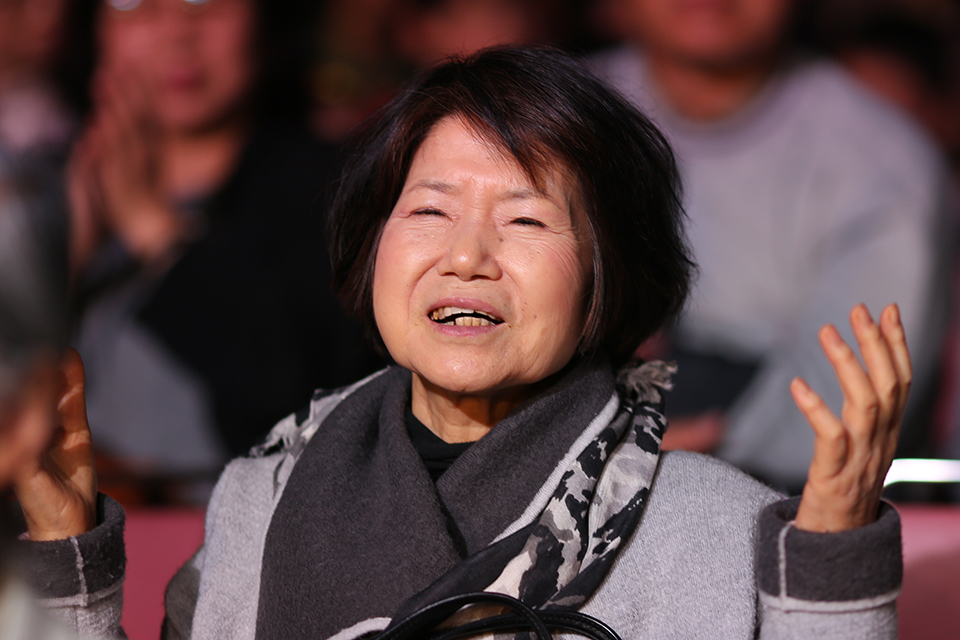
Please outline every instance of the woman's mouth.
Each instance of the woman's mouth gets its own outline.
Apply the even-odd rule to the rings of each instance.
[[[451,326],[485,326],[498,325],[504,323],[503,319],[495,317],[491,314],[479,310],[447,306],[436,309],[429,314],[430,319],[436,323]]]

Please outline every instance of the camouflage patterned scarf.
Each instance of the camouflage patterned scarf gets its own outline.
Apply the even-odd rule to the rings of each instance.
[[[396,367],[340,392],[319,394],[305,411],[280,423],[254,455],[281,454],[275,490],[279,497],[265,541],[256,637],[311,637],[349,640],[379,633],[391,622],[446,597],[485,590],[516,596],[531,607],[547,610],[579,608],[598,588],[640,520],[657,467],[665,421],[662,412],[662,391],[668,388],[671,367],[658,362],[629,365],[614,378],[605,362],[584,362],[567,373],[554,387],[515,412],[463,455],[434,486],[411,445],[402,418],[410,393],[410,373]]]
[[[628,365],[617,374],[618,406],[609,406],[595,420],[607,422],[573,461],[560,471],[558,483],[544,506],[534,502],[525,515],[487,548],[469,558],[403,606],[393,619],[397,621],[423,606],[449,596],[482,590],[502,593],[516,597],[532,608],[547,610],[578,610],[604,580],[618,553],[639,523],[658,463],[665,424],[662,392],[669,389],[674,366],[655,361]],[[490,584],[478,583],[491,572],[491,566],[504,567]]]

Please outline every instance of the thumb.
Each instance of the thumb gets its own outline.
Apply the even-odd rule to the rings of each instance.
[[[81,357],[75,349],[68,347],[65,352],[61,361],[60,370],[64,380],[64,388],[58,403],[58,408],[61,424],[66,434],[82,433],[88,430],[85,402],[85,373]]]

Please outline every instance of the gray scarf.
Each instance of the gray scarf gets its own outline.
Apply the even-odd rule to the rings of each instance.
[[[669,368],[659,362],[628,366],[615,379],[606,364],[586,361],[567,373],[547,391],[521,406],[457,459],[435,486],[409,441],[402,416],[410,397],[410,372],[394,367],[359,385],[346,396],[319,394],[298,419],[281,423],[254,455],[283,451],[297,460],[268,530],[262,568],[256,638],[301,637],[348,639],[385,628],[390,622],[440,598],[469,591],[492,590],[515,596],[537,609],[578,609],[602,582],[617,554],[638,524],[656,469],[664,423],[661,390],[668,386]]]

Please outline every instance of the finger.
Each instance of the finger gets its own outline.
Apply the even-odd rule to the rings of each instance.
[[[880,322],[880,328],[888,345],[900,385],[899,411],[901,416],[906,404],[912,380],[912,368],[904,330],[900,319],[899,308],[895,303],[886,307],[881,315]]]
[[[105,139],[110,145],[113,152],[127,147],[131,129],[136,127],[135,116],[129,104],[129,100],[116,72],[103,73],[98,84],[96,112],[97,120],[97,128],[101,130]]]
[[[149,190],[155,176],[155,147],[150,129],[149,120],[143,112],[134,82],[125,82],[126,75],[114,73],[104,92],[106,98],[103,105],[105,137],[109,138],[110,152],[104,155],[105,181],[112,196],[110,212],[113,216],[126,216],[131,203],[126,201],[133,195],[140,195]]]
[[[98,110],[98,128],[102,133],[102,139],[107,150],[104,157],[111,158],[128,150],[130,145],[131,129],[135,127],[130,113],[119,94],[113,87],[113,83],[110,83],[110,90],[105,92],[105,98]]]
[[[106,95],[108,99],[107,104],[120,131],[123,135],[123,142],[127,145],[133,145],[138,143],[145,123],[145,117],[143,111],[144,106],[140,102],[140,96],[133,80],[129,74],[119,72],[112,75],[107,85]]]
[[[807,420],[815,434],[814,455],[811,465],[811,475],[821,474],[831,476],[838,474],[844,467],[848,453],[847,433],[842,424],[828,407],[821,397],[812,390],[802,378],[794,378],[790,385],[791,394],[796,404]]]
[[[96,158],[99,171],[102,171],[103,164],[113,158],[116,154],[118,149],[122,149],[122,131],[119,123],[120,117],[115,114],[115,110],[111,105],[103,104],[98,107],[91,129],[91,147],[92,153]]]
[[[67,171],[67,195],[69,207],[70,225],[69,244],[68,248],[71,274],[71,278],[76,277],[84,268],[98,243],[102,229],[95,194],[95,176],[86,148],[79,154],[75,153],[70,160]]]
[[[844,396],[844,403],[841,417],[843,423],[859,441],[865,436],[870,436],[875,427],[879,410],[879,405],[876,394],[868,377],[852,349],[846,344],[835,327],[831,325],[825,325],[820,332],[819,338],[824,352],[834,369]]]
[[[65,436],[76,434],[87,435],[89,431],[86,415],[85,402],[85,376],[82,361],[78,352],[72,348],[67,348],[61,362],[61,371],[65,379],[64,389],[58,404],[58,409]]]
[[[145,127],[150,125],[153,120],[153,103],[148,84],[142,73],[138,73],[130,67],[121,77],[125,91],[127,103],[137,116],[140,125]]]
[[[865,306],[861,304],[853,308],[850,315],[850,321],[862,355],[868,377],[877,398],[878,406],[877,428],[873,432],[874,438],[883,438],[898,425],[898,415],[900,395],[900,387],[898,375],[887,342],[878,325],[874,322]]]

